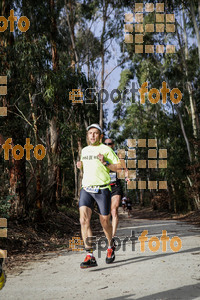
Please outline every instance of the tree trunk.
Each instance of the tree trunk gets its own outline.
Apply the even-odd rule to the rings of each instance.
[[[53,71],[54,70],[56,72],[58,68],[58,60],[57,47],[55,39],[57,34],[57,28],[56,19],[54,13],[55,15],[55,5],[54,0],[50,0],[50,9],[51,21],[50,38],[52,54]]]
[[[199,62],[200,64],[200,34],[198,26],[196,19],[195,12],[195,7],[194,0],[191,0],[189,1],[190,5],[191,15],[195,31],[197,39],[198,52]],[[198,12],[200,12],[200,0],[198,3]]]
[[[15,217],[20,218],[24,216],[27,211],[26,190],[26,170],[25,165],[26,161],[24,156],[21,160],[16,160],[12,157],[10,155],[10,163],[11,165],[9,169],[9,181],[10,185],[9,190],[9,195],[11,196],[10,205],[11,203],[10,212],[10,217]],[[0,153],[3,151],[2,146],[5,142],[4,136],[0,134]],[[12,142],[12,147],[14,147],[14,145]]]
[[[195,192],[194,199],[195,206],[199,211],[200,209],[200,199],[198,191],[196,194]],[[191,188],[194,189],[193,186],[193,184],[189,176],[187,176],[188,181]]]
[[[198,0],[198,12],[199,22],[200,20],[200,0]]]
[[[65,9],[67,17],[67,22],[70,35],[71,43],[70,51],[71,63],[71,67],[73,71],[77,70],[77,74],[78,73],[80,72],[79,67],[79,60],[77,50],[76,52],[75,38],[74,27],[75,29],[74,17],[73,6],[74,8],[76,2],[72,0],[67,1],[65,0]],[[74,170],[75,190],[75,195],[74,197],[76,201],[78,201],[82,182],[82,170],[78,171],[76,165],[76,161],[80,160],[82,147],[81,144],[81,139],[77,136],[78,149],[74,147],[74,139],[72,135],[71,136],[71,146],[73,161]],[[77,119],[78,117],[77,124],[77,128],[80,128],[82,125],[80,112],[77,108]],[[78,151],[77,159],[75,156],[75,151]],[[81,85],[80,84],[77,88],[81,90]]]
[[[189,57],[188,44],[188,40],[186,30],[186,24],[185,11],[183,6],[183,15],[182,13],[183,20],[183,24],[184,28],[183,33],[184,37],[185,49],[185,58],[187,61]]]
[[[183,135],[184,138],[186,143],[188,154],[188,156],[191,164],[192,161],[192,157],[189,141],[186,134],[185,130],[184,125],[181,114],[177,106],[175,104],[174,107],[178,115],[181,127],[181,128]],[[167,78],[165,76],[165,81],[166,81],[170,90],[171,90],[170,85]],[[172,102],[171,105],[173,108]]]
[[[104,43],[105,31],[107,19],[107,9],[108,7],[107,0],[106,0],[104,1],[103,2],[103,27],[101,37],[101,69],[102,67],[101,74],[101,88],[103,91],[104,87],[104,77],[105,69],[104,71],[105,65],[105,52]],[[100,110],[99,123],[101,127],[102,129],[103,127],[103,117],[104,119],[103,112],[103,93],[101,93],[100,100]]]
[[[179,111],[178,107],[175,106],[175,108],[177,112],[179,119],[182,131],[186,144],[188,153],[188,156],[191,164],[192,161],[192,158],[190,146],[189,141],[186,134],[183,122],[182,117]]]
[[[76,50],[75,41],[74,26],[74,22],[73,5],[73,1],[69,0],[69,1],[68,5],[66,0],[65,1],[65,9],[67,17],[67,22],[70,35],[71,43],[72,43],[70,51],[71,59],[71,66],[74,71],[75,71],[75,67],[76,65],[78,70],[79,68],[79,62],[78,55]],[[69,16],[68,9],[69,8],[70,15]],[[71,21],[70,19],[71,17]],[[75,61],[74,59],[75,57]]]
[[[41,161],[37,160],[36,165],[36,201],[35,206],[37,211],[36,216],[36,220],[37,218],[39,219],[42,215],[42,198],[41,179]],[[32,110],[33,128],[35,140],[35,145],[39,144],[38,143],[38,133],[37,122],[37,118],[34,112],[34,107],[33,98],[29,92],[29,99]],[[33,77],[31,74],[31,79],[33,82]]]
[[[173,193],[173,200],[174,198],[173,205],[173,209],[176,214],[177,212],[177,206],[176,195],[175,188],[173,184],[171,184],[172,189]]]
[[[76,161],[74,151],[73,135],[71,135],[71,148],[73,160],[74,172],[75,188],[75,200],[78,200],[78,174],[76,165]]]
[[[57,118],[55,115],[50,121],[48,133],[48,143],[49,147],[48,148],[49,150],[47,155],[48,161],[48,184],[49,188],[48,193],[48,202],[50,207],[54,209],[56,209],[56,195],[58,176],[58,163],[57,165],[58,157],[57,153],[58,145],[58,141],[57,122]]]
[[[12,165],[9,171],[10,178],[10,182],[9,195],[11,196],[11,200],[10,217],[14,217],[21,218],[25,215],[26,209],[26,169],[25,167],[26,161],[24,156],[21,160],[16,160],[13,158],[10,159]]]
[[[57,95],[55,95],[54,104],[53,103],[54,109],[54,115],[49,123],[49,128],[48,139],[49,145],[48,166],[48,180],[49,190],[48,195],[49,197],[48,202],[52,209],[56,209],[56,202],[60,200],[58,198],[61,193],[57,193],[61,181],[58,163],[59,159],[58,146],[59,134],[59,130],[57,126],[58,106],[59,100]],[[56,73],[58,69],[59,60],[58,57],[56,41],[57,31],[57,27],[55,15],[55,5],[54,0],[50,0],[50,8],[51,22],[50,35],[50,39],[52,54],[52,59],[53,71]]]

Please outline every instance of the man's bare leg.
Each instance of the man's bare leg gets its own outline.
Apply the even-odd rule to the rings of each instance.
[[[105,234],[108,241],[108,247],[106,257],[106,263],[108,264],[112,263],[115,259],[115,250],[113,246],[112,233],[112,225],[110,219],[110,214],[106,216],[102,215],[100,215],[100,221],[103,228]]]
[[[119,219],[118,214],[118,210],[120,203],[121,199],[121,195],[114,195],[113,197],[112,195],[111,202],[111,207],[112,223],[112,237],[114,237],[116,233],[117,228]]]
[[[86,237],[92,237],[92,233],[90,225],[91,215],[92,215],[92,211],[89,207],[85,206],[81,206],[79,209],[80,213],[80,218],[81,230],[82,238],[84,242],[85,248],[89,248],[92,246],[88,244],[86,239],[88,238]]]
[[[104,232],[108,241],[108,245],[111,246],[112,246],[112,225],[110,221],[110,214],[108,215],[100,215],[100,221]]]

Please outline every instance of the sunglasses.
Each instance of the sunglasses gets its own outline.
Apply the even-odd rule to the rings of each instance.
[[[106,145],[113,145],[113,143],[103,143]]]

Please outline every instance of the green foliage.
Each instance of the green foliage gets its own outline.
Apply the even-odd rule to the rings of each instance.
[[[1,218],[9,218],[9,210],[11,205],[10,202],[11,204],[11,199],[12,197],[8,195],[8,196],[4,198],[5,197],[1,197],[0,200],[0,214]]]

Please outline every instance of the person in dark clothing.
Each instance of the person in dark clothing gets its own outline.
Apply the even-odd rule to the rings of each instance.
[[[128,217],[130,217],[131,216],[132,204],[129,198],[128,198],[126,206],[127,206],[128,213]]]

